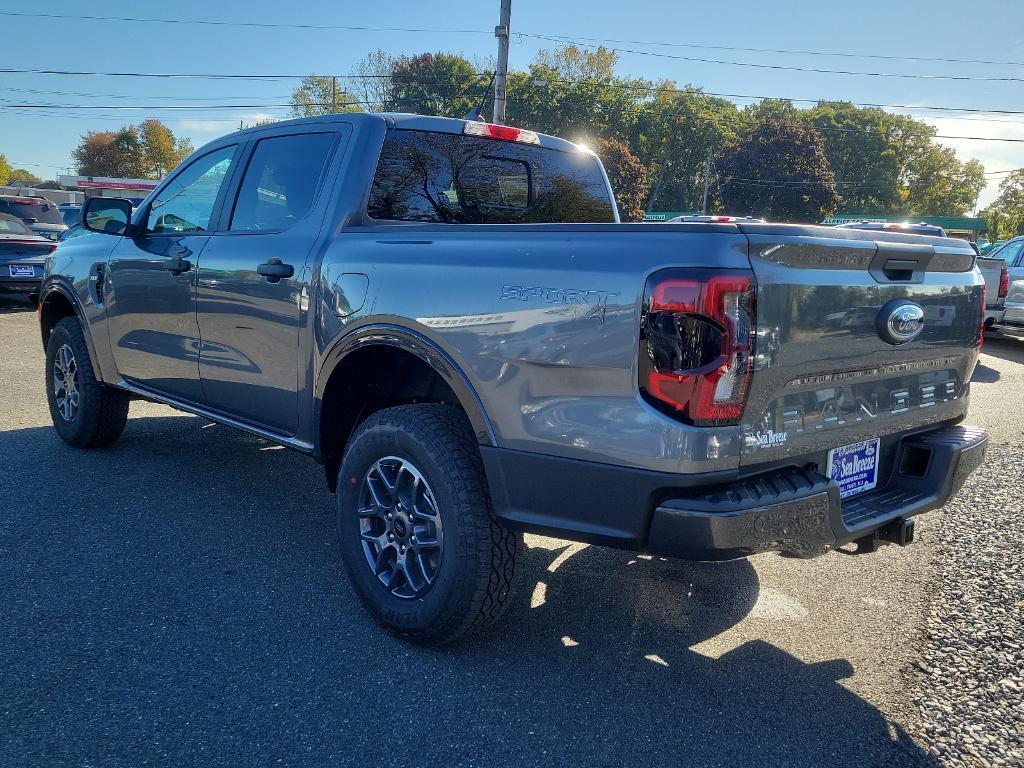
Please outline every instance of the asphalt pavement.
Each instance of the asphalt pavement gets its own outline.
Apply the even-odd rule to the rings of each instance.
[[[442,652],[413,648],[381,632],[363,611],[344,578],[333,521],[333,502],[318,464],[259,439],[158,405],[134,402],[125,435],[110,449],[82,453],[63,444],[50,427],[43,382],[43,357],[34,311],[5,305],[0,316],[0,766],[664,766],[932,766],[921,703],[927,679],[914,664],[930,641],[928,618],[935,611],[935,580],[944,572],[943,513],[921,519],[914,547],[886,547],[871,556],[828,555],[809,561],[767,555],[718,565],[671,561],[529,536],[523,588],[501,626],[467,644]],[[974,390],[971,420],[993,429],[993,453],[1020,456],[1024,338],[990,340]],[[969,483],[1004,481],[990,474]]]

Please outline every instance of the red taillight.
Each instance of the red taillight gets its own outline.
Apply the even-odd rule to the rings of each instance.
[[[524,143],[539,144],[539,136],[535,132],[507,126],[475,121],[467,121],[464,125],[464,133],[468,135],[482,136],[497,139]]]
[[[1009,272],[1007,267],[1003,266],[1001,270],[998,291],[997,298],[1004,298],[1008,295],[1009,287]]]
[[[661,273],[650,279],[642,332],[641,388],[648,394],[694,425],[703,426],[737,423],[741,417],[749,388],[752,362],[754,284],[751,273],[735,270],[723,271],[693,270],[683,274]]]

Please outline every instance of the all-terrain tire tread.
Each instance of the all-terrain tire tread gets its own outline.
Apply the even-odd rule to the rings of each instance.
[[[66,335],[75,355],[75,361],[79,372],[78,383],[80,394],[79,418],[83,419],[83,426],[73,435],[66,435],[58,430],[63,440],[76,447],[85,449],[102,448],[111,445],[120,437],[126,425],[130,400],[127,393],[104,384],[96,378],[83,330],[77,318],[68,316],[59,321],[51,334],[51,344],[58,343],[61,335]],[[56,425],[60,417],[54,410],[51,376],[48,367],[47,374],[47,393],[54,421]]]
[[[482,459],[469,421],[460,410],[445,404],[426,403],[392,407],[373,414],[362,424],[352,442],[357,441],[360,434],[385,424],[413,432],[424,442],[453,481],[451,491],[460,499],[462,508],[473,510],[470,521],[476,532],[471,538],[476,542],[474,577],[465,595],[443,620],[426,630],[413,632],[388,627],[392,632],[420,644],[439,646],[462,640],[495,623],[507,608],[514,593],[518,575],[517,558],[522,535],[500,524],[494,515]]]

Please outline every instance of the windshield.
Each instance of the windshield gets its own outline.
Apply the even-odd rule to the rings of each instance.
[[[0,213],[10,214],[29,224],[55,224],[59,225],[63,223],[62,219],[56,205],[48,200],[25,199],[6,199],[0,200]]]

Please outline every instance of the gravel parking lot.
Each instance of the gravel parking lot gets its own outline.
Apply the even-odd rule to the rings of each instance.
[[[6,304],[0,308],[0,384],[5,394],[0,419],[0,764],[15,766],[426,765],[963,766],[1024,765],[1024,571],[1020,460],[1024,446],[1024,336],[990,337],[975,380],[971,419],[992,431],[988,463],[952,505],[921,520],[916,545],[858,558],[835,553],[809,562],[769,555],[719,565],[668,561],[530,536],[524,587],[502,626],[469,644],[439,653],[412,648],[378,631],[347,587],[336,547],[331,500],[318,465],[269,443],[154,404],[135,403],[126,433],[112,449],[84,454],[65,446],[51,430],[44,395],[42,357],[34,312]]]

